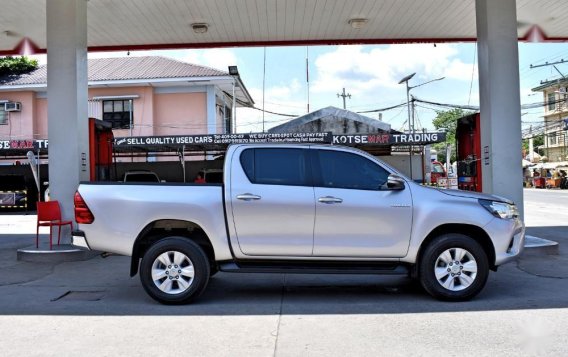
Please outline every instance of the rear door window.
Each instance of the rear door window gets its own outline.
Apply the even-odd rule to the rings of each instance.
[[[247,149],[242,152],[240,157],[240,161],[244,171],[251,183],[258,184],[278,185],[301,186],[311,186],[309,170],[306,159],[307,155],[307,149],[285,148],[256,148],[254,149]]]
[[[356,154],[342,151],[322,150],[314,150],[316,171],[316,185],[321,187],[351,189],[368,190],[379,190],[388,180],[389,172],[374,162],[366,158]]]

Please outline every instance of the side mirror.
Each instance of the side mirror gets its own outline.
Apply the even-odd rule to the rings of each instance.
[[[405,186],[405,182],[404,181],[400,176],[393,174],[392,174],[388,176],[387,187],[390,190],[404,190]]]

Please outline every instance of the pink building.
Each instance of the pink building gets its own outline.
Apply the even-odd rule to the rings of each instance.
[[[233,76],[226,72],[207,67],[195,65],[163,57],[124,57],[120,58],[88,59],[88,78],[89,116],[111,122],[115,137],[193,134],[208,134],[231,133],[234,126],[232,122],[233,93],[235,93],[236,106],[250,105],[254,103],[246,88],[238,75]],[[38,140],[47,139],[47,69],[44,65],[29,73],[25,74],[0,78],[0,142],[16,140]]]

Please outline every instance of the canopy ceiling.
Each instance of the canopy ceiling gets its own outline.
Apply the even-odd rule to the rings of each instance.
[[[475,41],[476,35],[475,14],[475,0],[238,0],[198,0],[192,1],[170,0],[89,0],[88,5],[88,45],[90,51],[111,50],[174,48],[195,48],[237,46],[368,43],[373,44],[419,42]],[[37,52],[44,52],[46,45],[46,0],[0,0],[0,54],[21,54],[23,45],[29,45]],[[565,0],[517,0],[518,36],[520,40],[537,41],[568,41],[568,7]],[[207,33],[197,33],[191,28],[194,23],[208,23]],[[350,19],[367,19],[366,23],[358,30],[348,23]]]

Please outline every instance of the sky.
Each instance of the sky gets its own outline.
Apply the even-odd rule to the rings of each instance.
[[[343,107],[342,98],[337,96],[343,89],[352,96],[346,99],[347,109],[358,112],[388,107],[406,102],[406,90],[404,84],[397,84],[402,78],[412,73],[417,73],[408,84],[415,86],[444,76],[444,79],[432,82],[411,90],[411,94],[417,98],[433,102],[479,106],[479,98],[476,45],[472,43],[453,43],[449,44],[365,45],[335,46],[225,48],[197,50],[130,51],[130,56],[147,55],[159,55],[227,71],[228,65],[237,65],[242,80],[252,96],[257,108],[264,108],[268,111],[291,115],[304,115],[307,111],[309,85],[309,106],[311,111],[330,106]],[[561,75],[551,66],[530,69],[530,64],[535,65],[568,57],[568,44],[558,43],[519,43],[519,67],[521,104],[543,102],[542,93],[533,93],[530,89],[539,85],[541,80],[557,78]],[[263,126],[267,129],[289,120],[289,117],[266,113],[251,109],[238,109],[237,114],[237,132],[262,132]],[[433,130],[432,121],[440,107],[422,104],[416,104],[416,128]],[[398,130],[407,128],[408,109],[405,106],[382,112],[382,120]],[[542,121],[543,107],[522,111],[523,128]],[[89,53],[89,58],[114,57],[127,56],[127,51]],[[568,64],[561,64],[556,67],[568,75]],[[363,114],[378,120],[378,113]],[[309,68],[306,72],[306,57]],[[40,57],[40,62],[44,62],[45,58]]]

